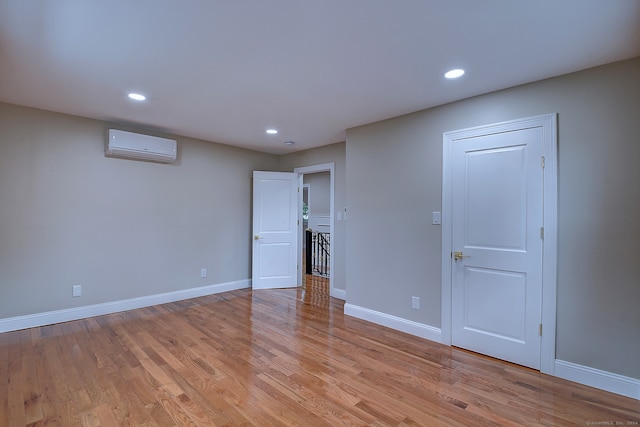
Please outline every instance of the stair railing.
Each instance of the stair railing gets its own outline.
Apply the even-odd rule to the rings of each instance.
[[[329,278],[330,273],[329,269],[330,265],[330,233],[326,232],[320,232],[307,229],[306,232],[306,245],[307,249],[306,254],[306,274],[314,274]]]

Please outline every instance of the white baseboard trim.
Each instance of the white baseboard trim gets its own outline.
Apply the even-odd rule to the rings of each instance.
[[[387,314],[347,303],[344,307],[344,314],[384,326],[426,339],[441,343],[441,329]]]
[[[333,288],[331,292],[331,297],[337,298],[342,300],[346,300],[346,290]]]
[[[8,318],[0,319],[0,333],[59,323],[118,312],[183,300],[250,287],[252,283],[250,279],[218,284],[146,296],[92,305]]]
[[[640,380],[577,364],[556,359],[555,362],[555,376],[578,383],[621,395],[640,400]]]

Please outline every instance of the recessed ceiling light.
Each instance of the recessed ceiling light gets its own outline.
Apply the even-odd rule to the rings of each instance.
[[[268,134],[276,134],[279,132],[275,129],[267,129],[266,132]]]
[[[450,79],[455,79],[461,77],[466,72],[462,69],[452,69],[444,74],[445,78]]]
[[[130,99],[138,101],[143,101],[147,98],[143,95],[138,93],[129,93],[128,96]]]
[[[285,141],[284,144],[288,146],[291,146],[295,144],[295,142],[293,141]]]

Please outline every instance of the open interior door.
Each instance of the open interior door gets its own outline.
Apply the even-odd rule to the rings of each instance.
[[[253,240],[252,263],[252,289],[285,288],[298,286],[298,234],[299,174],[295,173],[253,171]]]

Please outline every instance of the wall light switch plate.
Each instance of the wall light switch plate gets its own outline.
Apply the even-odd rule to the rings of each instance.
[[[441,212],[432,212],[432,224],[435,225],[440,225],[441,223]]]

